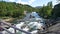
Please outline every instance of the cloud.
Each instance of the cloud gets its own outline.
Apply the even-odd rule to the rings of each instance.
[[[28,4],[28,2],[24,2],[20,0],[17,0],[14,2],[24,4]]]
[[[30,0],[29,3],[31,4],[35,1],[37,0]]]
[[[11,2],[15,2],[15,0],[8,0]]]
[[[36,0],[29,0],[28,2],[24,2],[20,0],[17,0],[16,3],[27,4],[31,4]]]
[[[10,2],[14,2],[24,4],[29,4],[29,5],[33,3],[35,0],[29,0],[28,2],[24,2],[20,0],[7,0]]]

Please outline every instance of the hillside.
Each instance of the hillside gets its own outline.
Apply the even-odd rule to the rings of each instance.
[[[25,3],[25,5],[13,2],[10,2],[0,1],[0,17],[10,17],[17,18],[15,17],[23,18],[24,14],[24,11],[33,12],[33,11],[38,12],[41,17],[49,19],[50,18],[55,18],[60,17],[59,13],[60,15],[60,9],[59,11],[60,7],[60,4],[55,5],[54,8],[52,8],[53,6],[52,2],[48,2],[46,7],[44,4],[41,8],[41,6],[37,6],[36,8],[29,5],[26,5]]]
[[[21,15],[21,18],[24,14],[24,11],[28,11],[29,12],[34,11],[35,8],[32,7],[28,5],[19,4],[14,2],[10,2],[0,1],[0,17],[6,16],[13,17],[20,17]]]

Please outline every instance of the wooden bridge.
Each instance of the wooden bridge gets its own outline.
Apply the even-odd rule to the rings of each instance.
[[[15,33],[12,33],[5,28],[1,26],[0,26],[3,30],[4,28],[4,31],[6,31],[11,34],[16,34],[17,33],[16,30],[18,30],[27,34],[31,34],[31,33],[23,30],[15,27],[16,26],[12,26],[8,24],[3,21],[1,21],[0,24],[3,23],[3,24],[8,26],[14,29],[15,29]],[[0,32],[0,34],[4,34],[2,33]]]

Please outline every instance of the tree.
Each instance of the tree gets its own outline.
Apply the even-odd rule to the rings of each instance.
[[[34,11],[35,8],[32,7],[28,5],[23,5],[18,3],[12,2],[10,2],[0,1],[0,17],[4,16],[4,17],[8,16],[9,17],[16,17],[14,18],[24,16],[24,14],[23,14],[26,9],[29,13],[30,12]],[[36,9],[36,10],[37,10],[38,9]]]
[[[60,3],[54,6],[52,14],[53,18],[57,19],[55,18],[60,17]]]
[[[47,6],[47,15],[50,16],[51,16],[52,9],[53,5],[52,6],[52,1],[48,3]]]
[[[43,5],[42,9],[41,7],[39,12],[40,16],[41,16],[45,18],[50,18],[51,17],[52,9],[52,5],[53,7],[52,2],[53,1],[49,2],[48,2],[47,6]]]

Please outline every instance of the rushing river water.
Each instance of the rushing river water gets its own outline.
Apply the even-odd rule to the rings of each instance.
[[[14,26],[16,26],[16,27],[25,31],[27,31],[33,34],[37,34],[38,30],[36,29],[40,29],[43,30],[43,29],[45,26],[44,22],[45,23],[43,18],[42,18],[37,14],[39,13],[33,12],[31,13],[26,14],[26,17],[22,20],[24,20],[24,22],[20,22]],[[15,33],[13,28],[9,28],[8,30],[13,33]],[[22,32],[21,32],[17,30],[16,29],[17,34],[26,34]],[[10,34],[5,31],[2,32],[5,34]]]

